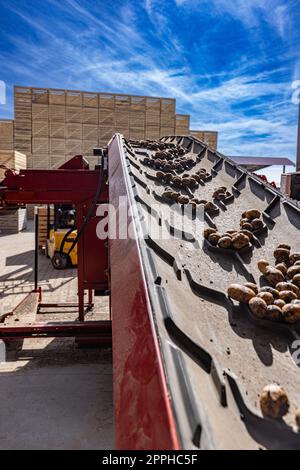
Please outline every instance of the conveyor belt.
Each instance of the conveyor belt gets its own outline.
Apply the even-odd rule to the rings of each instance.
[[[242,212],[255,207],[262,212],[265,229],[258,233],[252,248],[238,254],[230,250],[226,251],[213,247],[196,234],[188,236],[193,230],[193,216],[187,223],[187,236],[181,239],[179,231],[167,221],[169,204],[161,197],[166,186],[155,179],[156,170],[144,163],[144,158],[153,152],[123,139],[124,155],[137,209],[143,220],[135,222],[141,225],[143,233],[142,248],[147,257],[146,277],[173,408],[183,448],[224,449],[257,449],[300,448],[300,435],[294,429],[294,414],[300,403],[300,371],[292,358],[294,340],[298,338],[299,326],[254,319],[246,307],[232,302],[227,296],[227,287],[234,282],[255,281],[258,285],[263,282],[256,262],[262,258],[272,261],[274,249],[281,243],[289,243],[294,251],[300,251],[300,211],[297,205],[227,158],[205,146],[203,142],[191,137],[165,137],[162,141],[176,143],[188,150],[187,155],[195,160],[195,165],[188,173],[204,167],[210,176],[191,192],[199,199],[212,200],[212,195],[217,186],[226,186],[232,195],[226,203],[220,203],[214,214],[205,214],[205,227],[216,227],[223,232],[238,227]],[[282,421],[262,417],[259,405],[259,395],[266,384],[274,382],[284,386],[290,401],[290,411]],[[167,240],[152,236],[152,229],[162,227],[171,234]],[[149,213],[154,203],[154,212]]]

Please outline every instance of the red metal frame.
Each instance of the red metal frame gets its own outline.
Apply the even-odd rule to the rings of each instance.
[[[88,336],[97,337],[102,344],[111,345],[111,321],[86,321],[84,322],[46,322],[36,323],[30,326],[24,326],[8,327],[8,326],[0,328],[1,334],[1,339],[10,339],[36,337],[81,337],[85,338]]]
[[[116,443],[117,449],[151,449],[174,450],[179,449],[179,442],[172,410],[157,337],[146,283],[144,274],[139,245],[137,239],[121,239],[109,240],[110,254],[111,284],[111,302],[113,349],[114,397]],[[109,195],[110,203],[117,209],[120,196],[128,196],[128,176],[124,167],[125,163],[122,153],[122,143],[120,135],[116,135],[109,147]],[[127,205],[131,205],[129,196]]]
[[[0,213],[23,204],[74,204],[76,208],[76,218],[77,230],[79,231],[83,225],[88,212],[93,204],[99,182],[100,170],[89,170],[88,162],[80,155],[74,157],[57,170],[21,170],[18,174],[11,170],[6,171],[2,188],[0,185]],[[77,249],[78,255],[78,298],[79,320],[84,328],[84,291],[88,290],[88,302],[92,304],[92,293],[93,289],[104,291],[109,289],[108,274],[108,251],[107,244],[96,236],[96,226],[99,220],[96,214],[97,205],[92,216],[78,241]],[[108,199],[108,194],[105,174],[101,194],[96,204],[107,203]],[[69,330],[65,324],[61,324],[61,332],[65,331],[68,336]],[[34,327],[26,327],[31,336],[34,331]],[[7,327],[1,327],[0,332],[0,337],[9,331],[1,332]],[[50,335],[49,330],[44,327],[45,334]],[[97,322],[97,327],[100,328],[101,322]]]

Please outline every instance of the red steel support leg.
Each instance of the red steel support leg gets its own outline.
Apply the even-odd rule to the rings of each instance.
[[[84,271],[84,252],[83,247],[84,249],[83,236],[78,241],[77,250],[78,264],[77,268],[78,282],[78,295],[79,317],[79,321],[84,321],[84,281],[83,277]],[[83,209],[82,205],[77,205],[76,209],[77,223],[77,230],[79,231],[82,226],[84,222]]]

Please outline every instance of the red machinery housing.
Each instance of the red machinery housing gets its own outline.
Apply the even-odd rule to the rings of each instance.
[[[107,243],[97,237],[96,226],[100,219],[96,214],[98,205],[108,203],[107,176],[102,167],[95,170],[90,170],[87,161],[81,156],[75,156],[60,168],[56,170],[21,170],[18,174],[11,170],[6,171],[5,178],[0,187],[0,213],[25,204],[73,204],[76,208],[76,223],[78,234],[78,301],[79,321],[75,324],[42,324],[12,328],[6,327],[0,328],[0,336],[5,337],[22,336],[29,336],[41,334],[54,335],[72,335],[76,330],[76,335],[82,334],[93,335],[98,331],[104,335],[103,342],[110,342],[110,322],[84,322],[85,309],[84,300],[84,292],[88,291],[89,306],[92,302],[93,291],[105,293],[109,290],[108,267],[108,250]]]

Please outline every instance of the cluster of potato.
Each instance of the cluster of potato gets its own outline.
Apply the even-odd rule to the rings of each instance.
[[[223,233],[218,232],[216,229],[212,228],[205,229],[203,234],[205,239],[206,239],[214,246],[218,246],[219,248],[239,250],[248,246],[249,246],[253,236],[252,233],[246,230],[228,230],[227,232]]]
[[[264,224],[261,218],[261,212],[257,209],[251,209],[249,210],[244,212],[240,221],[240,226],[242,230],[246,230],[250,232],[255,232],[253,231],[261,230],[264,226]]]
[[[290,323],[294,323],[300,321],[300,253],[291,253],[291,248],[285,244],[281,244],[274,250],[275,266],[271,266],[269,262],[265,260],[259,260],[257,264],[259,270],[270,285],[259,288],[254,283],[245,283],[244,285],[234,284],[230,285],[228,289],[228,294],[230,298],[248,304],[252,313],[259,318],[263,318]]]
[[[223,201],[227,198],[231,196],[231,194],[227,189],[225,186],[221,186],[216,189],[213,194],[213,198],[219,201]]]
[[[174,187],[181,188],[188,188],[193,189],[197,187],[200,180],[197,174],[183,174],[182,176],[171,174],[173,173],[164,173],[160,171],[156,173],[156,177],[159,181],[167,183],[171,183]]]
[[[151,150],[160,150],[178,148],[177,144],[172,143],[168,142],[155,141],[147,139],[148,140],[130,140],[131,144],[139,147]]]
[[[166,202],[177,202],[178,204],[185,205],[190,204],[194,210],[195,209],[203,204],[204,211],[211,213],[218,210],[218,207],[212,202],[200,199],[187,195],[183,195],[179,192],[175,191],[170,187],[166,187],[162,194],[162,198],[166,200]]]
[[[253,239],[253,232],[262,228],[264,225],[262,220],[260,211],[256,209],[251,209],[244,212],[240,221],[240,230],[229,230],[224,233],[221,233],[215,229],[209,228],[204,231],[204,238],[208,240],[212,245],[227,249],[228,248],[239,250],[248,246]],[[218,187],[213,194],[214,199],[220,200],[225,199],[231,195],[226,187]]]
[[[154,155],[145,157],[142,161],[142,163],[155,169],[159,170],[163,172],[169,172],[175,170],[180,173],[193,167],[197,163],[193,158],[189,157],[179,156],[181,157],[174,157],[171,153],[167,152],[157,152]]]
[[[179,146],[171,148],[157,151],[156,152],[153,156],[153,158],[158,159],[158,158],[162,159],[165,158],[170,160],[171,159],[177,158],[183,156],[189,151]]]
[[[200,169],[196,171],[196,176],[197,174],[199,178],[204,181],[211,176],[210,173],[209,174],[205,168],[200,168]]]

